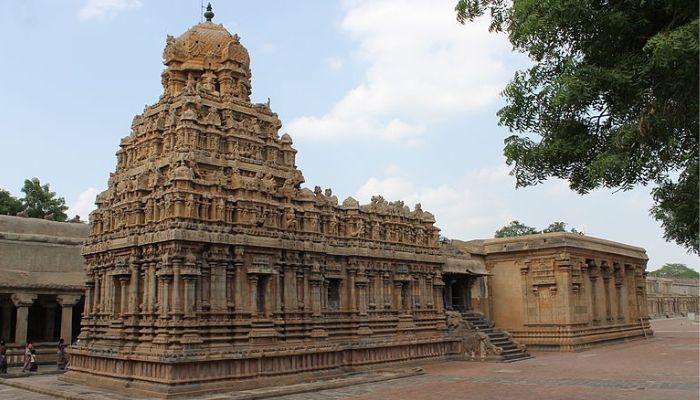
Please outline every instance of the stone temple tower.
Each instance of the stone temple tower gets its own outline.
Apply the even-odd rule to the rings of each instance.
[[[164,52],[163,93],[158,102],[134,118],[129,135],[121,140],[116,169],[110,176],[107,190],[96,198],[97,209],[90,215],[91,234],[83,249],[87,267],[86,298],[79,346],[72,350],[71,370],[63,377],[67,380],[165,396],[228,387],[241,388],[300,380],[319,373],[330,374],[376,364],[450,355],[459,351],[460,341],[446,334],[441,275],[444,265],[465,262],[468,255],[447,254],[440,244],[433,216],[418,205],[412,210],[401,202],[388,202],[378,196],[365,206],[350,198],[340,203],[330,190],[302,188],[303,176],[295,164],[296,151],[288,134],[277,135],[282,123],[268,105],[250,103],[251,83],[250,58],[238,37],[212,21],[213,13],[209,9],[206,21],[196,25],[177,38],[168,36]]]

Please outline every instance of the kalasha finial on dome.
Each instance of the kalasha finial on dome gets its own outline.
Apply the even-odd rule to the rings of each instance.
[[[211,22],[215,14],[213,13],[211,3],[208,3],[207,8],[206,6],[206,11],[203,15],[206,19],[207,22]]]

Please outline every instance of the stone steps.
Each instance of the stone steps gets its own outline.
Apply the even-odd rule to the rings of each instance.
[[[480,313],[472,312],[464,312],[461,317],[472,327],[477,329],[488,336],[490,342],[495,346],[503,350],[500,355],[501,362],[514,362],[532,358],[528,352],[521,349],[517,342],[515,342],[509,334],[495,327],[494,321],[486,320]]]

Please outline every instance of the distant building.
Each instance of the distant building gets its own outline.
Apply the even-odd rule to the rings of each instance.
[[[699,282],[697,279],[677,278],[666,278],[647,276],[646,281],[646,286],[648,306],[650,317],[654,318],[658,318],[678,316],[685,316],[689,313],[694,313],[698,314],[700,312],[698,299],[699,293]]]
[[[55,345],[59,338],[63,338],[68,342],[76,338],[79,332],[83,301],[84,284],[83,259],[80,254],[80,247],[89,234],[89,226],[85,224],[48,221],[43,219],[0,216],[0,338],[8,343],[11,364],[20,361],[23,346],[29,341],[33,341],[39,352],[39,361],[50,361],[55,355]]]

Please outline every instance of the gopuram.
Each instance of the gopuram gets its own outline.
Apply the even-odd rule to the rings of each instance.
[[[237,37],[213,22],[211,9],[204,16],[208,19],[176,38],[168,36],[163,56],[166,68],[161,77],[164,92],[159,101],[134,118],[131,134],[120,142],[117,165],[90,218],[91,232],[82,251],[86,262],[87,287],[79,346],[71,350],[71,367],[64,380],[168,397],[227,387],[243,388],[297,381],[321,374],[349,371],[381,363],[450,356],[465,352],[462,339],[448,333],[443,305],[441,272],[447,263],[467,276],[470,255],[447,250],[440,242],[433,214],[376,196],[368,206],[349,198],[340,203],[330,190],[301,188],[305,178],[295,164],[296,151],[288,134],[277,136],[282,123],[268,104],[251,104],[250,56]]]

